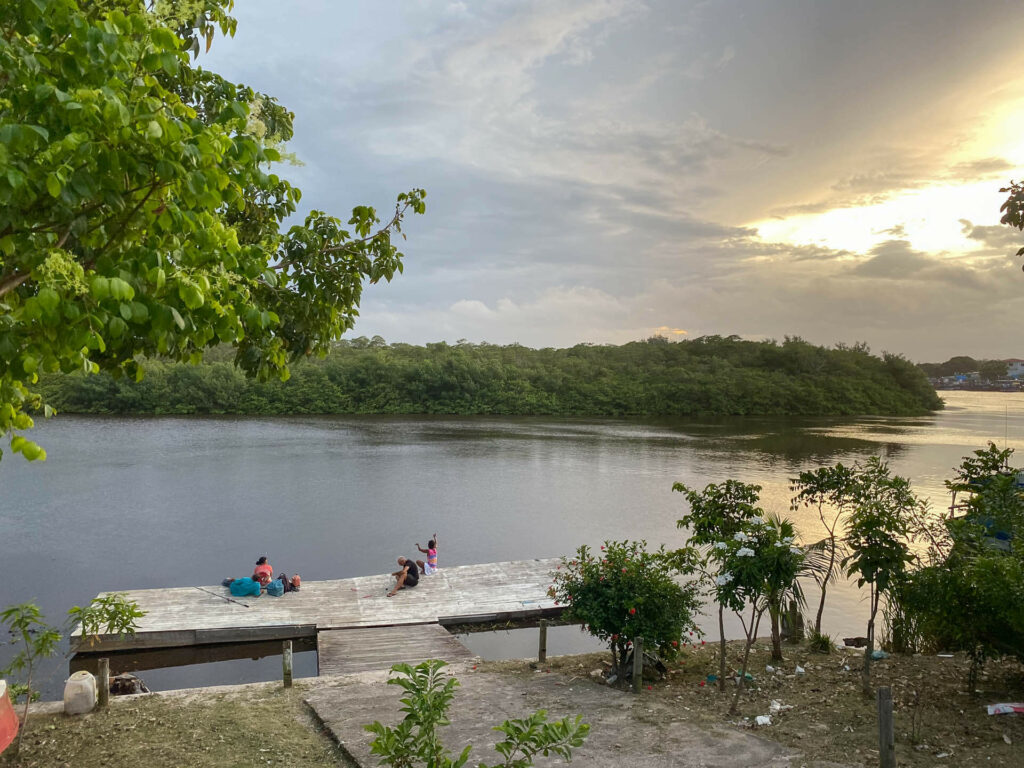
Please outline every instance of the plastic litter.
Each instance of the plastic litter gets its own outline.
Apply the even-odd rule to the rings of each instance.
[[[798,665],[797,665],[795,669],[795,674],[798,675],[803,675],[805,674],[805,670],[802,666]]]
[[[883,660],[889,658],[890,654],[883,650],[879,649],[873,651],[871,655],[872,660]]]
[[[711,682],[717,682],[718,678],[716,674],[708,674],[706,677],[706,681],[710,683]]]
[[[65,714],[69,715],[84,714],[93,710],[97,701],[97,687],[95,677],[87,671],[74,672],[66,681],[63,700]]]
[[[760,715],[755,717],[755,725],[760,726],[771,726],[771,717],[768,715]]]
[[[780,701],[776,700],[771,700],[769,709],[771,713],[775,714],[782,711],[788,710],[794,707],[791,705],[783,705]]]
[[[773,674],[776,670],[774,669],[776,668],[771,665],[766,665],[765,669],[766,673],[771,674]]]
[[[987,705],[987,711],[989,715],[1008,714],[1018,713],[1019,714],[1024,714],[1024,703],[1017,702],[1019,703],[1000,703]]]

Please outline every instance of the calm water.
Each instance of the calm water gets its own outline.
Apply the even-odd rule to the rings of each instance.
[[[55,624],[71,605],[84,604],[100,591],[214,584],[226,576],[248,574],[258,555],[267,553],[274,567],[313,580],[387,572],[398,555],[411,556],[437,530],[441,566],[560,555],[606,539],[641,538],[671,546],[683,543],[674,521],[684,512],[681,496],[670,491],[674,480],[697,486],[731,477],[760,484],[765,508],[786,513],[790,496],[787,479],[803,469],[881,454],[939,508],[947,503],[942,483],[961,456],[991,440],[1016,448],[1024,438],[1024,394],[948,392],[946,411],[920,418],[804,419],[756,418],[693,421],[382,417],[214,418],[109,418],[61,416],[39,425],[33,436],[49,450],[46,463],[29,464],[7,455],[0,464],[0,606],[35,599]],[[176,668],[142,675],[155,688],[226,682],[277,675],[278,659]],[[847,587],[826,608],[825,630],[834,635],[863,634],[865,610],[857,591]],[[567,628],[548,644],[552,654],[590,647],[580,633]],[[43,686],[49,695],[60,691],[67,668],[63,661],[45,669]],[[795,513],[805,541],[821,534],[815,513]],[[514,640],[512,655],[529,655],[533,640]],[[480,649],[494,654],[493,641],[478,639]],[[315,674],[315,660],[303,663],[306,674]],[[0,645],[0,667],[8,651]]]

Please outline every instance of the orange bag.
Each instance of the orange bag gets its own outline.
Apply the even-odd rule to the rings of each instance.
[[[6,689],[6,682],[0,679],[0,754],[13,742],[19,728],[19,720]]]

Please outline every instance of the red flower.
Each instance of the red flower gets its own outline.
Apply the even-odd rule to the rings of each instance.
[[[615,641],[618,639],[618,635],[616,634],[612,634],[611,637],[612,640]]]
[[[702,638],[701,643],[702,646],[705,645],[705,642]]]
[[[626,573],[627,571],[627,569],[626,568],[622,568],[621,571],[622,573]]]
[[[705,685],[705,681],[700,681],[699,684],[700,687],[704,687]]]
[[[678,641],[677,640],[673,640],[672,643],[673,647],[678,647],[679,645]]]
[[[694,631],[690,631],[689,634],[692,637],[694,633],[692,632]]]
[[[635,615],[636,611],[636,609],[634,608],[630,608],[629,611],[630,615]]]
[[[605,551],[605,547],[603,544],[600,548],[601,551]]]
[[[647,688],[647,690],[651,690],[654,688],[650,685],[648,685]]]

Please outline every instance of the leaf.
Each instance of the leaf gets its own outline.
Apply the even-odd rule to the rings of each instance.
[[[59,180],[55,174],[52,173],[47,176],[46,183],[47,190],[52,197],[56,198],[60,196],[62,188]]]

